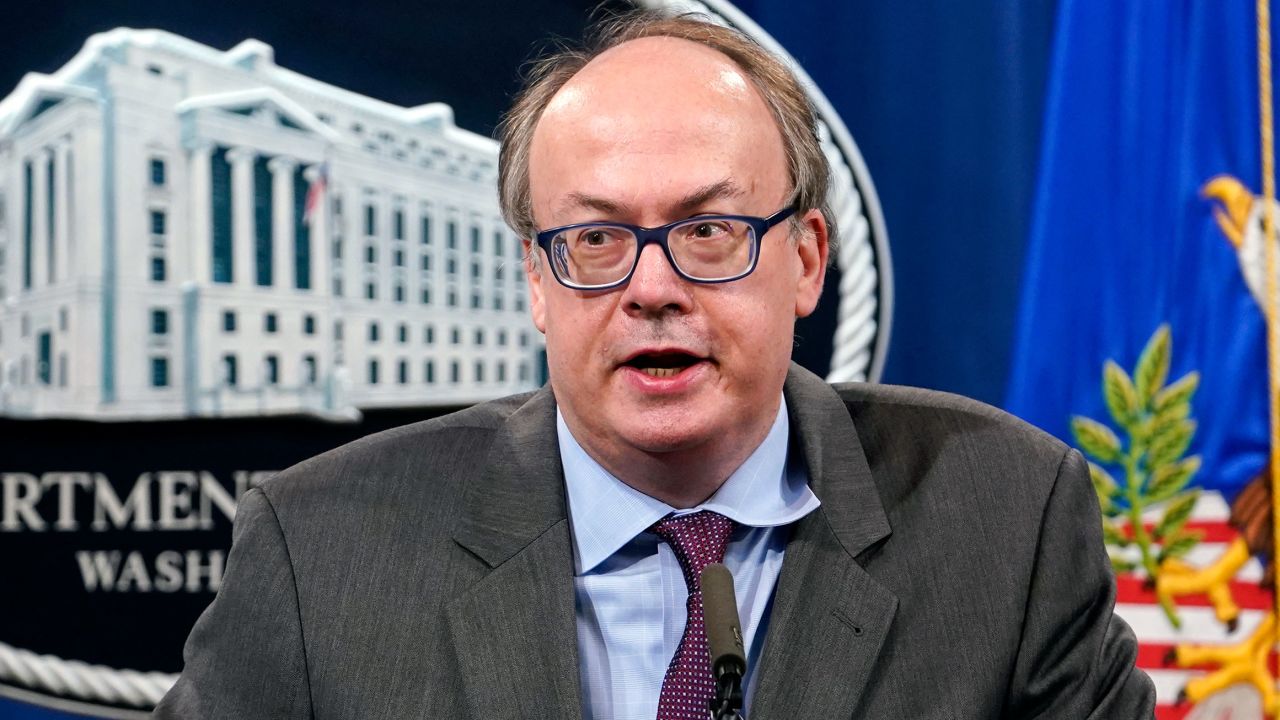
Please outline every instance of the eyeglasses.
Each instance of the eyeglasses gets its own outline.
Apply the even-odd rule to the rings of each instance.
[[[658,244],[677,274],[686,280],[699,283],[722,283],[739,279],[751,273],[758,263],[760,239],[773,227],[792,215],[796,209],[791,205],[766,218],[735,215],[702,215],[653,228],[617,223],[582,223],[555,228],[537,233],[536,242],[548,256],[554,276],[563,286],[580,290],[606,290],[626,284],[631,278],[643,249],[650,244]]]

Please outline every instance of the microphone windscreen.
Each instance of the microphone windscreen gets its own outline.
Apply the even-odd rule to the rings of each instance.
[[[700,577],[704,621],[710,654],[713,676],[718,678],[723,672],[731,670],[741,675],[745,674],[746,666],[745,652],[737,607],[732,575],[722,563],[712,563],[703,570]]]

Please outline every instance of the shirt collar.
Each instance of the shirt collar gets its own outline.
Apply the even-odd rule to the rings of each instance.
[[[717,512],[742,525],[754,527],[772,527],[794,522],[818,507],[820,502],[808,486],[806,474],[798,463],[788,464],[789,420],[784,397],[768,435],[747,459],[708,500],[694,508],[678,510],[623,483],[590,457],[573,436],[557,407],[557,433],[566,484],[571,529],[574,540],[575,570],[580,575],[591,570],[656,522],[670,513],[685,514],[705,509]]]

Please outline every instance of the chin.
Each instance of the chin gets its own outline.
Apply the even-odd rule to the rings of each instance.
[[[644,452],[658,454],[686,451],[706,445],[717,435],[705,420],[682,415],[674,417],[664,414],[646,417],[646,413],[636,413],[624,419],[624,423],[614,426],[620,428],[618,434],[624,443]]]

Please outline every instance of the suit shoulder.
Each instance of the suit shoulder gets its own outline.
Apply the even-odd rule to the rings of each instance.
[[[401,475],[430,468],[439,469],[457,464],[457,459],[481,453],[508,417],[535,395],[531,392],[484,402],[446,415],[376,432],[307,459],[275,475],[263,483],[261,488],[273,503],[300,492],[314,494],[326,483],[357,483],[387,475]],[[457,473],[432,473],[438,477],[451,477]]]
[[[922,388],[866,383],[841,383],[833,386],[847,407],[860,436],[865,433],[875,434],[887,430],[915,438],[915,442],[926,443],[971,436],[988,441],[998,438],[998,445],[1010,449],[1019,447],[1058,457],[1063,456],[1068,448],[1063,442],[1024,420],[983,402],[951,393]]]

